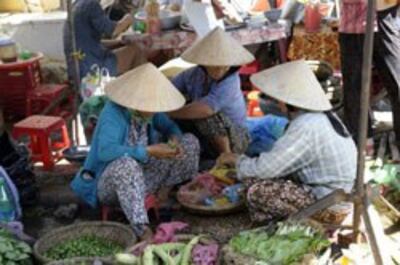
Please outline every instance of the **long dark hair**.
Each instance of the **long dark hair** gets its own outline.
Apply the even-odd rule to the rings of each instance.
[[[336,132],[336,133],[345,138],[347,138],[351,136],[351,135],[343,123],[337,116],[333,111],[326,111],[324,112],[323,112],[327,117],[332,126]],[[288,109],[289,112],[293,112],[297,110],[300,110],[300,108],[295,107],[286,103],[286,105]]]
[[[341,136],[345,138],[347,138],[351,136],[351,135],[343,123],[337,116],[333,111],[325,111],[324,114],[326,115],[335,131]]]

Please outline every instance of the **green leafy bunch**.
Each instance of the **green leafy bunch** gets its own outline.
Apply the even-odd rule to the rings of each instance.
[[[234,250],[236,252],[253,257],[268,264],[277,264],[288,265],[293,264],[299,261],[307,254],[317,253],[326,247],[330,245],[330,242],[323,237],[323,235],[309,227],[298,224],[280,224],[276,232],[272,234],[261,230],[253,230],[243,232],[231,239],[229,244]]]
[[[31,265],[32,263],[31,257],[32,251],[30,246],[24,242],[14,239],[11,233],[4,229],[0,229],[0,264],[5,265]]]

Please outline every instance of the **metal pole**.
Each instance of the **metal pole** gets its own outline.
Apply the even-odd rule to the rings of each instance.
[[[360,108],[360,117],[358,139],[358,159],[356,184],[356,194],[354,202],[354,218],[353,222],[354,228],[354,239],[357,240],[359,235],[359,229],[361,218],[363,203],[363,199],[365,194],[364,185],[364,175],[365,153],[365,149],[367,137],[368,117],[370,94],[370,87],[371,73],[373,49],[374,25],[374,21],[373,21],[375,10],[375,0],[368,0],[367,22],[364,42],[363,53],[362,76]]]
[[[374,22],[376,6],[375,0],[368,0],[367,21],[365,37],[364,41],[363,54],[361,95],[360,104],[360,118],[358,138],[358,161],[356,185],[356,194],[354,201],[354,218],[353,222],[354,232],[354,239],[358,241],[360,232],[359,229],[361,220],[361,216],[364,212],[364,220],[366,224],[366,231],[368,235],[368,239],[376,265],[384,264],[373,228],[374,228],[367,209],[370,209],[370,203],[367,196],[364,183],[365,151],[367,137],[368,117],[370,94],[372,64],[374,35]]]
[[[74,144],[79,146],[79,133],[78,128],[79,124],[77,114],[78,110],[79,98],[80,74],[79,65],[79,59],[77,54],[76,43],[76,38],[75,31],[73,14],[72,7],[72,0],[66,0],[67,12],[67,19],[70,33],[71,37],[72,49],[72,54],[67,56],[72,56],[74,64],[73,65],[73,87],[76,93],[74,100],[73,113],[74,120],[73,121],[74,126],[73,136]]]

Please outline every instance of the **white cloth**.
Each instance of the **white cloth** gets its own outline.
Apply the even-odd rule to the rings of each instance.
[[[251,158],[241,155],[237,162],[238,178],[254,177],[265,179],[284,177],[294,173],[302,183],[311,187],[314,195],[319,199],[330,193],[336,189],[343,189],[347,192],[350,192],[353,186],[356,175],[357,159],[357,150],[354,142],[351,137],[345,138],[337,134],[326,115],[322,113],[304,113],[295,118],[290,124],[287,130],[284,134],[274,145],[271,151],[263,153],[258,158]]]

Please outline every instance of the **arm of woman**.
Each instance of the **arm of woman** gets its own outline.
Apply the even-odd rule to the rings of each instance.
[[[113,38],[117,37],[122,33],[128,29],[132,24],[133,23],[133,19],[131,15],[130,14],[126,14],[122,19],[118,21],[112,35]]]
[[[99,140],[99,148],[98,152],[99,159],[105,162],[109,162],[123,156],[129,156],[134,158],[140,162],[147,162],[148,156],[146,146],[142,145],[136,145],[133,147],[121,144],[121,135],[115,132],[122,131],[120,128],[121,124],[116,119],[108,118],[107,119],[101,120],[97,126],[101,126],[98,128]]]
[[[307,125],[302,128],[297,126],[289,127],[288,131],[275,143],[271,151],[262,153],[259,157],[251,158],[243,155],[238,158],[236,164],[239,178],[256,177],[263,179],[286,176],[299,170],[313,161],[316,150],[312,140],[312,131],[307,129]]]
[[[154,115],[153,122],[154,126],[157,131],[161,132],[161,133],[169,138],[175,137],[179,138],[183,135],[177,124],[169,118],[166,114],[160,113]]]
[[[201,119],[209,117],[215,114],[214,110],[207,104],[200,101],[197,101],[186,105],[180,109],[169,113],[170,117],[177,119]]]

